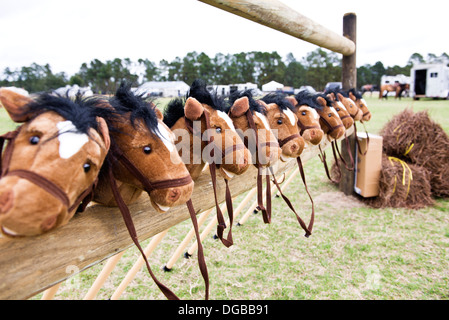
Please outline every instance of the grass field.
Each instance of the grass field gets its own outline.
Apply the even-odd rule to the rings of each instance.
[[[227,249],[219,242],[209,237],[204,241],[204,245],[211,286],[210,299],[275,300],[304,299],[355,300],[371,299],[376,300],[394,299],[445,300],[449,298],[449,200],[437,199],[434,206],[420,210],[394,209],[375,209],[368,207],[358,198],[346,196],[328,182],[321,162],[316,158],[306,163],[305,168],[308,184],[315,202],[316,216],[313,235],[306,239],[294,216],[280,197],[273,200],[273,222],[269,225],[265,225],[260,214],[254,215],[243,225],[233,229],[234,245]],[[159,279],[182,299],[204,299],[203,281],[198,270],[196,255],[189,259],[180,258],[170,273],[161,270],[191,227],[191,221],[186,221],[170,229],[163,241],[149,258],[153,270]],[[449,133],[449,101],[433,100],[414,101],[410,99],[380,101],[367,95],[366,99],[374,118],[365,125],[370,133],[377,133],[393,115],[408,107],[416,111],[428,109],[432,118],[441,124],[445,131]],[[60,288],[55,299],[82,299],[103,267],[104,262],[70,278]],[[146,269],[142,269],[124,293],[121,299],[165,299],[148,275]],[[126,253],[99,293],[96,299],[108,299],[139,256],[138,250],[131,248]],[[302,216],[308,217],[310,213],[310,203],[298,174],[285,193]],[[6,118],[4,110],[0,110],[1,133],[14,127]],[[236,208],[243,195],[233,204]],[[41,293],[32,299],[40,299]]]

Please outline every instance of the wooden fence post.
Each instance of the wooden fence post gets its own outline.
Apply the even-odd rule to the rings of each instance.
[[[344,56],[342,60],[342,82],[343,90],[348,90],[353,88],[357,88],[357,78],[356,55],[356,49],[353,54]],[[343,36],[351,40],[356,44],[357,17],[355,13],[348,13],[344,15],[343,22]],[[341,166],[341,174],[342,172],[341,180],[339,184],[339,189],[347,195],[352,195],[354,192],[354,172],[348,170],[343,166]],[[356,138],[354,133],[347,137],[349,141],[349,151],[345,141],[341,140],[341,150],[342,156],[348,164],[350,162],[350,157],[349,152],[351,152],[354,160],[355,158],[355,148]]]

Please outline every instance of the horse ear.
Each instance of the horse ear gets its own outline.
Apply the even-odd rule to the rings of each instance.
[[[343,101],[344,100],[344,96],[342,94],[338,93],[337,92],[337,96],[339,101]]]
[[[155,106],[154,107],[154,111],[156,112],[157,118],[161,121],[163,121],[163,115],[162,111]]]
[[[327,105],[327,104],[326,100],[322,97],[318,96],[320,97],[317,97],[317,102],[324,107],[328,106]]]
[[[295,108],[298,104],[298,103],[295,97],[291,96],[287,96],[286,98]]]
[[[249,109],[249,101],[248,97],[244,96],[236,100],[230,109],[230,112],[233,117],[239,117],[245,114]]]
[[[200,102],[194,98],[193,97],[189,97],[186,101],[184,109],[185,116],[192,121],[198,120],[202,115],[204,111],[204,109]]]
[[[328,93],[327,96],[331,101],[336,101],[336,97],[334,93]]]
[[[98,131],[103,137],[105,145],[106,150],[109,150],[111,142],[110,141],[109,131],[108,126],[106,122],[103,118],[99,117],[96,117],[96,118],[98,125]]]
[[[349,98],[350,96],[351,100],[356,101],[356,98],[354,94],[350,91],[349,94]]]
[[[31,115],[27,114],[28,109],[27,105],[33,101],[30,97],[22,95],[13,91],[4,88],[0,90],[0,102],[4,107],[7,111],[11,119],[15,122],[25,122],[30,119]]]

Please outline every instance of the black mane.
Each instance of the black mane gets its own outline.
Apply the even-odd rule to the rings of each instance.
[[[206,104],[212,108],[216,110],[221,111],[227,113],[230,107],[226,102],[224,98],[219,96],[216,92],[212,93],[207,90],[205,82],[201,80],[197,79],[192,84],[189,91],[187,93],[185,98],[175,98],[171,100],[164,111],[164,123],[170,128],[182,117],[184,116],[184,108],[186,100],[190,97],[194,98],[203,104]]]
[[[185,98],[173,98],[168,104],[164,111],[164,113],[163,122],[170,128],[182,117],[184,117],[184,108],[186,100]]]
[[[268,104],[273,103],[277,104],[281,110],[281,111],[289,109],[294,113],[295,113],[295,109],[293,105],[286,98],[284,94],[278,93],[270,93],[266,95],[261,99],[261,100]]]
[[[249,90],[241,91],[236,91],[231,94],[229,98],[229,102],[231,106],[233,105],[236,100],[245,96],[248,98],[249,102],[249,108],[254,115],[254,112],[258,112],[264,115],[266,115],[267,111],[266,108],[256,101],[253,97],[252,89],[247,89]]]
[[[217,92],[211,92],[207,89],[206,84],[204,81],[197,79],[192,84],[188,93],[187,92],[187,97],[192,97],[199,101],[200,103],[205,104],[218,111],[221,111],[227,113],[230,107],[226,102],[224,98],[218,95]]]
[[[28,106],[30,107],[26,114],[33,114],[36,116],[45,112],[53,111],[74,124],[78,131],[89,135],[89,129],[91,128],[98,131],[97,117],[101,117],[108,120],[114,116],[114,112],[110,109],[98,107],[104,103],[104,99],[100,98],[92,97],[83,98],[80,94],[76,95],[75,99],[73,100],[68,97],[50,93],[42,93],[33,101]]]
[[[362,99],[362,94],[359,92],[354,88],[353,88],[349,90],[348,91],[348,95],[351,91],[356,98],[357,99]]]
[[[131,84],[129,83],[122,82],[116,92],[114,97],[110,98],[110,103],[113,107],[119,114],[123,114],[130,113],[130,120],[133,127],[136,128],[136,120],[142,120],[150,131],[157,135],[159,134],[158,127],[158,120],[157,115],[152,102],[148,102],[143,99],[142,95],[138,95],[134,94],[131,90]]]
[[[320,111],[324,110],[323,109],[323,106],[317,102],[317,97],[321,97],[326,100],[327,107],[332,105],[332,101],[328,98],[327,98],[325,94],[319,93],[315,93],[315,94],[308,92],[304,90],[305,91],[300,91],[295,97],[299,105],[307,105],[311,107]]]
[[[332,94],[333,94],[336,100],[336,101],[340,101],[340,99],[338,97],[337,93],[342,93],[339,90],[335,89],[328,89],[325,93],[325,95]]]

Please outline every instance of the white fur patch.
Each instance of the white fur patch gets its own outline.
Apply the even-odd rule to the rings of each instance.
[[[339,116],[337,112],[334,108],[335,107],[330,107],[331,112],[333,112],[336,117],[339,118]]]
[[[262,114],[258,112],[255,112],[255,115],[262,121],[265,128],[265,129],[270,130],[270,128],[267,118]]]
[[[61,158],[66,159],[70,158],[74,155],[82,148],[84,144],[88,142],[88,138],[87,134],[81,133],[76,128],[71,121],[65,121],[57,123],[57,127],[59,131],[58,139],[60,144],[59,147],[59,153]]]
[[[232,121],[228,115],[224,112],[217,110],[217,114],[224,120],[225,120],[228,125],[229,126],[231,130],[236,131],[235,127],[234,126]]]
[[[290,121],[293,126],[297,124],[295,122],[295,117],[293,112],[289,109],[283,110],[284,114],[286,114]]]
[[[365,100],[366,99],[361,99],[361,101],[366,107],[367,105],[367,104]]]
[[[160,134],[161,138],[162,141],[170,152],[172,152],[175,148],[174,144],[173,135],[168,131],[166,127],[163,123],[159,122],[158,125],[158,130]]]
[[[344,104],[339,101],[337,101],[338,106],[342,109],[347,111],[346,107],[343,105]]]
[[[315,119],[318,120],[320,119],[320,117],[318,113],[315,109],[311,107],[306,107],[309,108]]]

